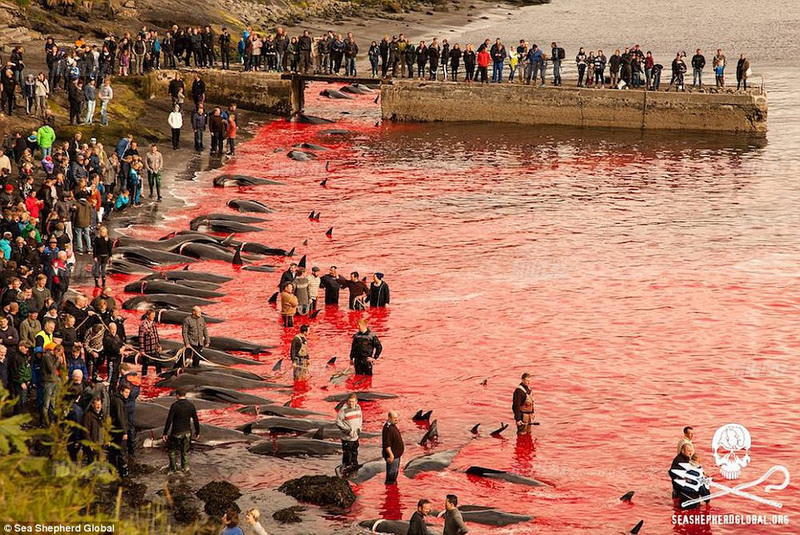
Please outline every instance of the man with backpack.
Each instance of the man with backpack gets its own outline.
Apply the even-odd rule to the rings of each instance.
[[[556,42],[552,42],[551,45],[552,50],[551,53],[551,59],[553,67],[553,86],[561,86],[561,63],[565,56],[565,52],[563,48],[558,46]]]

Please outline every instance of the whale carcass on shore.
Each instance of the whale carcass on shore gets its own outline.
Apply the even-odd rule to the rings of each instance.
[[[247,199],[232,199],[227,202],[227,206],[242,212],[269,213],[275,212],[260,201]]]
[[[182,325],[185,318],[191,315],[191,312],[179,310],[165,309],[157,309],[155,321],[159,323],[178,325]],[[225,321],[225,319],[213,317],[203,314],[203,317],[207,323],[221,323]]]
[[[172,270],[168,271],[154,272],[144,278],[147,280],[161,279],[172,280],[182,280],[201,281],[217,283],[221,284],[232,280],[234,278],[216,274],[186,270]]]
[[[174,388],[219,387],[235,389],[282,388],[289,386],[281,384],[268,382],[261,380],[255,380],[225,373],[223,371],[210,370],[198,373],[185,373],[157,381],[156,386],[162,388]]]
[[[359,526],[368,530],[373,533],[379,533],[399,535],[407,535],[409,528],[409,522],[400,520],[372,519],[359,522]],[[437,533],[429,526],[427,526],[427,535],[437,535]]]
[[[251,453],[279,457],[310,456],[318,456],[335,455],[341,453],[341,445],[337,443],[307,438],[278,438],[274,440],[265,440],[252,445],[248,449]]]
[[[270,404],[274,401],[256,395],[244,393],[232,389],[217,387],[201,387],[187,393],[187,397],[197,397],[211,401],[246,405],[257,404]]]
[[[124,287],[124,291],[130,293],[183,295],[202,298],[212,298],[223,297],[225,294],[219,292],[187,286],[176,282],[172,282],[164,280],[145,280],[129,283]]]
[[[464,521],[493,526],[503,526],[530,521],[534,518],[530,516],[506,512],[493,507],[467,504],[458,506]],[[431,515],[442,517],[444,512],[431,511]]]
[[[358,397],[358,401],[372,401],[386,399],[394,399],[398,397],[397,395],[387,393],[364,391],[358,391],[356,392],[350,392],[330,395],[323,399],[329,402],[337,401],[335,402],[346,400],[351,394],[355,393]]]
[[[206,299],[184,295],[158,294],[146,294],[140,296],[134,297],[125,301],[122,306],[124,310],[146,310],[155,306],[167,308],[175,308],[188,311],[195,306],[206,306],[215,303]]]
[[[149,249],[145,247],[126,246],[123,246],[112,249],[112,258],[123,258],[131,262],[138,263],[148,266],[171,265],[197,262],[196,259],[169,252],[156,249]]]
[[[259,405],[247,406],[237,409],[239,412],[247,414],[266,415],[285,417],[323,416],[325,415],[318,412],[272,404],[273,405]]]
[[[283,185],[283,183],[273,180],[249,176],[243,175],[233,175],[227,174],[218,176],[213,179],[213,186],[218,187],[245,186],[268,185]]]

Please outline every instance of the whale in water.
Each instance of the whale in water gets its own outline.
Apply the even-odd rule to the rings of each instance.
[[[517,484],[532,486],[545,486],[546,484],[536,480],[514,473],[477,466],[470,466],[466,471],[467,474],[477,476],[502,480]]]
[[[372,519],[359,522],[359,526],[368,530],[372,533],[379,533],[399,535],[407,535],[409,528],[409,522],[400,520]],[[426,525],[427,535],[437,535],[437,532],[433,530],[430,526]]]
[[[450,450],[448,451],[438,452],[414,458],[407,463],[404,469],[404,474],[410,478],[414,478],[421,473],[431,471],[440,471],[450,466],[459,450]]]
[[[268,185],[283,185],[282,182],[261,178],[243,175],[234,175],[226,174],[218,176],[213,179],[213,186],[218,187],[245,186]]]

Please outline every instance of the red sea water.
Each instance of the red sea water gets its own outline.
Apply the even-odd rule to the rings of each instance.
[[[324,85],[308,90],[309,113],[340,119],[335,125],[300,125],[279,121],[263,126],[222,170],[199,173],[194,181],[178,182],[173,192],[192,204],[153,228],[133,229],[134,236],[152,238],[187,227],[192,216],[226,210],[227,199],[257,198],[276,210],[261,231],[245,238],[308,255],[308,267],[338,265],[341,272],[384,273],[393,293],[390,308],[360,312],[328,306],[311,324],[312,377],[285,394],[255,391],[277,401],[332,414],[332,405],[321,398],[352,388],[399,394],[398,399],[363,404],[367,430],[378,432],[388,409],[399,409],[409,459],[429,451],[460,450],[449,470],[401,479],[396,487],[385,487],[381,475],[356,488],[359,498],[348,518],[408,518],[419,498],[458,494],[462,503],[485,504],[535,516],[534,522],[501,528],[472,527],[472,533],[522,534],[627,533],[638,520],[645,519],[644,534],[798,533],[800,498],[794,485],[769,497],[784,502],[780,510],[731,495],[714,501],[704,514],[789,514],[790,526],[676,526],[667,473],[683,425],[694,425],[700,457],[709,475],[720,478],[710,450],[714,429],[730,421],[745,425],[753,436],[752,461],[739,482],[754,480],[776,463],[798,475],[797,323],[800,318],[796,179],[798,144],[700,136],[662,135],[488,125],[375,125],[378,110],[369,94],[344,103],[313,97]],[[227,296],[204,311],[227,321],[210,327],[212,334],[240,337],[278,346],[257,371],[270,376],[273,363],[286,355],[295,330],[283,330],[276,306],[266,304],[290,259],[272,258],[276,273],[249,273],[220,262],[200,262],[190,268],[235,276],[223,286]],[[350,337],[364,316],[385,345],[372,382],[333,384],[328,379],[346,366]],[[511,419],[511,393],[524,371],[533,373],[538,422],[532,436],[517,437],[511,428],[495,439],[488,432]],[[329,462],[259,458],[256,470],[245,470],[233,481],[245,488],[274,487],[289,477],[331,467]],[[462,471],[473,464],[511,471],[549,483],[535,488],[466,476]],[[211,181],[220,171],[282,180],[284,185],[212,189]],[[409,419],[418,409],[432,410],[440,431],[439,443],[427,450],[415,445],[425,431]],[[301,141],[330,147],[313,162],[294,162],[285,152]],[[203,414],[207,422],[230,426],[252,419],[232,410]],[[789,111],[772,126],[778,132],[794,132]],[[361,461],[378,457],[376,442],[364,441]],[[319,134],[329,128],[345,128],[354,134],[340,139]],[[637,491],[632,504],[621,503],[618,497],[630,490]],[[178,339],[180,329],[161,327],[162,333]],[[321,222],[308,221],[310,211],[321,211]],[[339,357],[335,369],[324,366],[331,356]],[[469,432],[475,423],[481,423],[478,437]],[[292,382],[290,372],[275,379]]]

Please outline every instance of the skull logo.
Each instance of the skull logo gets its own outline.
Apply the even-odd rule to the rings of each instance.
[[[715,462],[720,468],[721,473],[726,479],[733,480],[739,477],[742,469],[748,465],[750,461],[749,451],[751,447],[751,437],[749,432],[743,425],[732,423],[718,428],[713,437],[712,444]]]

